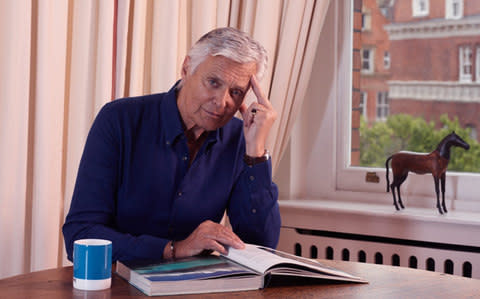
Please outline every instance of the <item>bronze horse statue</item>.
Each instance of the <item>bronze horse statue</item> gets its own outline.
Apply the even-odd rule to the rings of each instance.
[[[468,150],[470,146],[460,137],[454,131],[442,140],[434,151],[430,153],[421,153],[402,151],[394,154],[387,158],[385,165],[386,169],[387,192],[392,188],[393,202],[397,210],[400,210],[399,206],[404,209],[400,194],[400,185],[406,180],[409,171],[419,174],[424,174],[431,173],[434,179],[437,202],[437,207],[441,215],[448,212],[445,203],[445,176],[450,157],[450,147],[457,146]],[[393,182],[389,184],[389,168],[388,164],[390,160],[393,174]],[[442,205],[440,205],[439,194],[439,179],[441,183],[442,201]],[[398,205],[395,194],[395,189],[397,190],[398,198]]]

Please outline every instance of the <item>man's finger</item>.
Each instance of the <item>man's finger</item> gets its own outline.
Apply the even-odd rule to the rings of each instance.
[[[213,232],[212,230],[210,237],[208,236],[209,238],[218,242],[224,245],[231,246],[238,249],[243,248],[244,248],[244,244],[243,242],[234,232],[219,224],[218,225]]]
[[[248,107],[247,106],[245,103],[242,103],[239,108],[239,112],[241,113],[243,119],[245,120],[247,116]]]
[[[255,76],[256,75],[253,75],[250,80],[252,87],[252,89],[257,98],[259,104],[260,103],[261,105],[265,105],[269,106],[270,105],[268,100],[260,86]]]
[[[245,103],[241,103],[243,104],[239,107],[240,114],[241,113],[244,124],[247,127],[250,122],[250,115],[248,109],[248,108]]]

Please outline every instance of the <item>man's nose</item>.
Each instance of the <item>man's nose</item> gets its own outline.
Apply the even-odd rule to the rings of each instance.
[[[230,100],[230,95],[228,91],[229,90],[224,90],[220,91],[216,94],[215,99],[214,101],[217,108],[224,108],[229,100]]]

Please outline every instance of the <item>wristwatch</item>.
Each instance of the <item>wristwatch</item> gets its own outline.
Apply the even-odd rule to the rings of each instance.
[[[244,156],[244,160],[247,165],[251,166],[267,161],[271,158],[270,152],[266,149],[263,155],[259,157],[254,157],[248,156],[246,153]]]

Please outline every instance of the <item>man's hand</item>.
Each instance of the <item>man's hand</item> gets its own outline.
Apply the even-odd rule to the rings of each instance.
[[[201,253],[205,250],[210,250],[217,251],[223,254],[227,254],[228,252],[226,248],[230,246],[237,249],[242,249],[246,246],[239,237],[230,229],[223,225],[207,220],[202,223],[184,240],[175,242],[175,256],[176,258],[193,256]],[[167,252],[170,250],[168,244],[164,251],[164,257],[170,257],[171,253]]]
[[[264,154],[266,141],[270,130],[277,116],[277,114],[270,102],[261,89],[257,81],[255,76],[252,76],[250,81],[253,91],[257,98],[257,102],[253,102],[248,108],[244,102],[239,109],[242,115],[244,122],[244,133],[246,144],[246,155],[253,157],[259,157]]]

